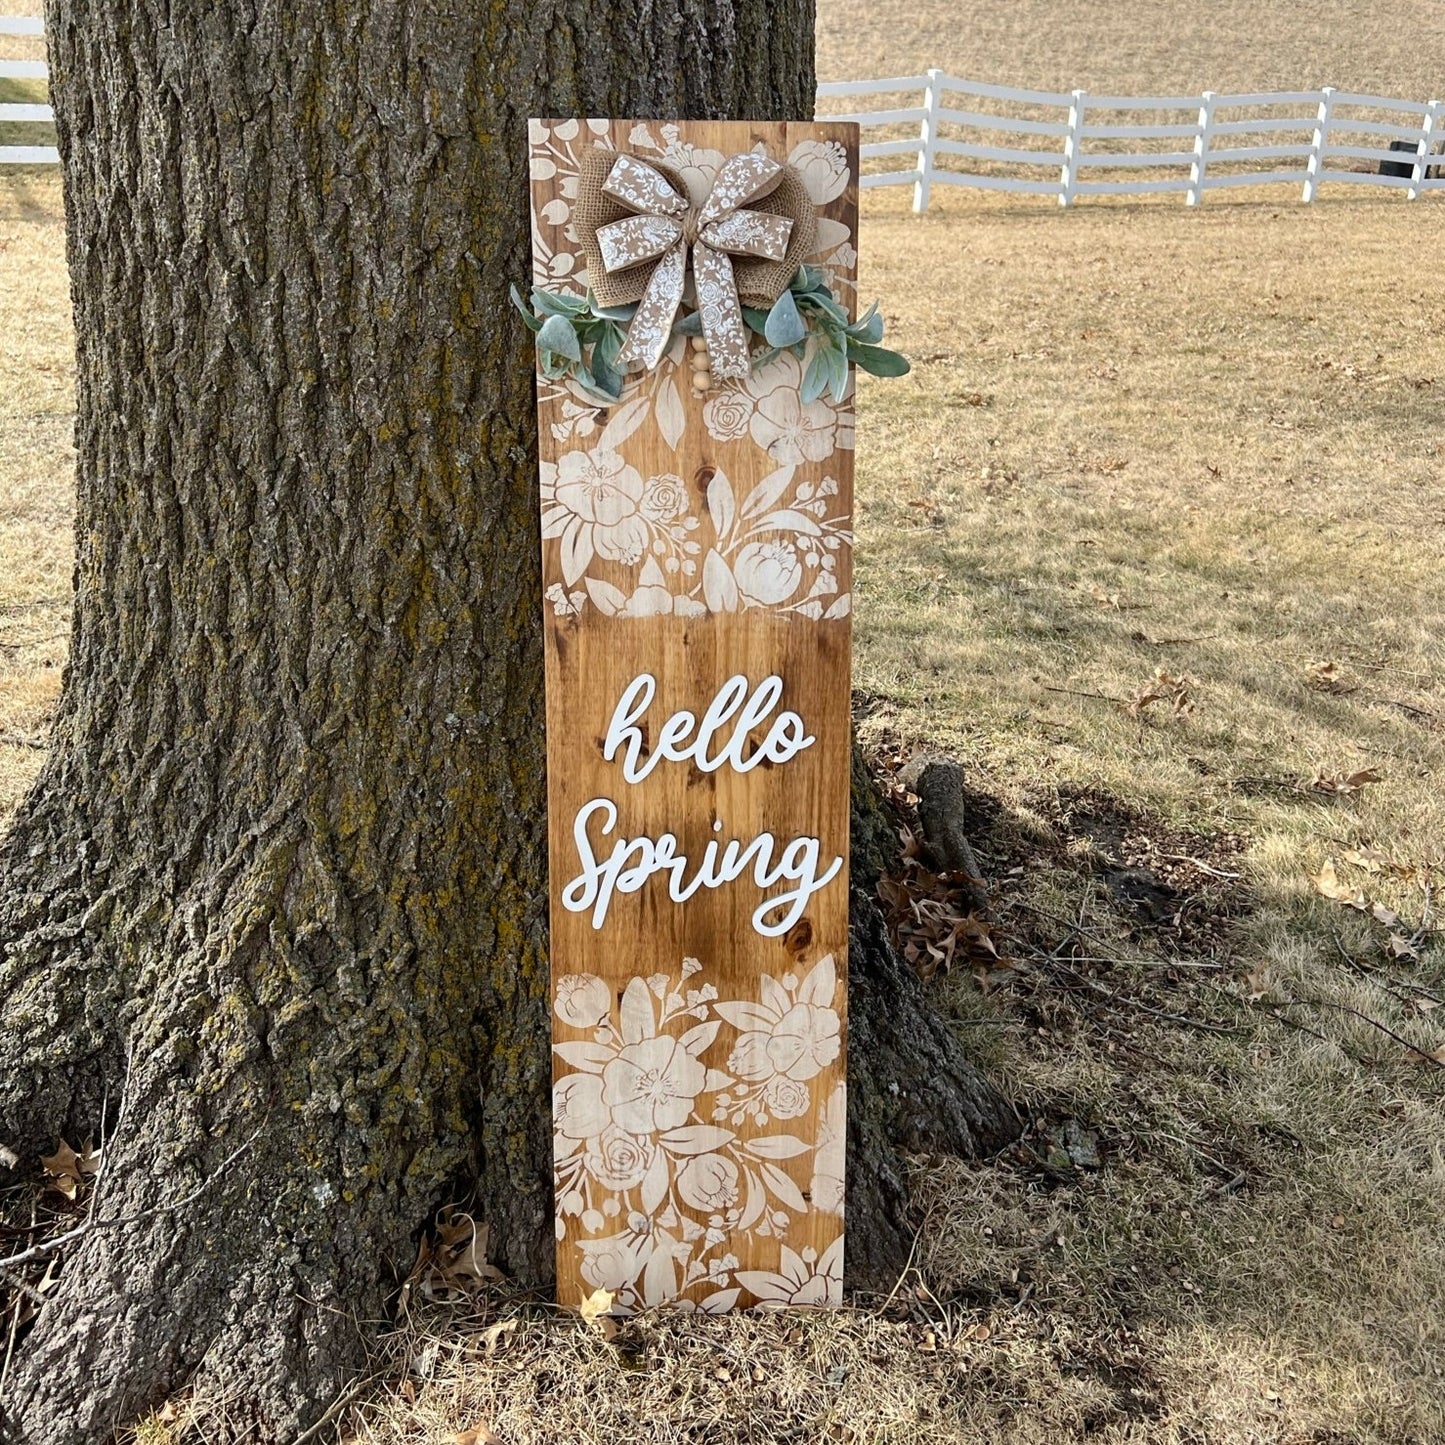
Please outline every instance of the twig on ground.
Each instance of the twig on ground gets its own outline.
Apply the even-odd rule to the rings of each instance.
[[[1053,955],[1046,955],[1054,965],[1073,977],[1080,984],[1116,1004],[1132,1008],[1158,1019],[1215,1034],[1226,1035],[1236,1035],[1242,1031],[1236,1026],[1217,1024],[1158,1009],[1139,1000],[1120,994],[1081,974]]]
[[[1401,1036],[1382,1022],[1349,1005],[1326,1000],[1296,1000],[1296,1006],[1304,1006],[1333,1009],[1352,1015],[1383,1033],[1406,1049],[1434,1067],[1445,1070],[1445,1060],[1427,1051]]]
[[[1044,691],[1097,700],[1101,700],[1120,705],[1125,705],[1127,699],[1095,692],[1077,690],[1049,685],[1044,685]]]
[[[1238,880],[1244,878],[1242,873],[1228,871],[1216,868],[1196,858],[1189,855],[1166,853],[1156,855],[1161,859],[1169,861],[1177,861],[1187,863],[1212,876],[1227,880]]]

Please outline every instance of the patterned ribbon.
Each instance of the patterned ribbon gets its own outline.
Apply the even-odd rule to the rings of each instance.
[[[621,154],[605,180],[602,190],[637,214],[600,227],[595,235],[608,273],[657,259],[617,360],[623,364],[640,360],[649,371],[656,367],[666,349],[677,309],[683,298],[687,259],[691,249],[698,310],[715,377],[744,378],[750,371],[749,344],[729,254],[783,260],[793,223],[790,218],[742,208],[748,202],[762,198],[777,186],[783,167],[763,154],[752,152],[731,156],[721,168],[707,201],[697,209],[651,166],[631,155]]]

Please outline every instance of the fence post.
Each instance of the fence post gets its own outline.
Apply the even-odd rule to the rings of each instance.
[[[913,211],[917,213],[925,212],[929,205],[937,129],[937,113],[941,107],[943,71],[934,68],[927,71],[928,81],[925,91],[925,113],[920,130],[920,146],[917,162],[919,177],[915,184]]]
[[[1076,194],[1078,162],[1082,141],[1082,130],[1087,98],[1085,90],[1073,90],[1068,122],[1069,129],[1064,144],[1064,161],[1061,174],[1059,202],[1062,208],[1070,206]]]
[[[1335,91],[1334,87],[1324,87],[1321,94],[1303,191],[1302,200],[1306,203],[1312,202],[1319,186],[1324,160],[1324,149],[1327,139]]]
[[[1436,124],[1445,108],[1445,103],[1431,100],[1426,107],[1422,124],[1422,134],[1417,146],[1417,156],[1406,199],[1415,200],[1420,196],[1422,184],[1430,170],[1431,151],[1436,132]]]
[[[1211,91],[1204,91],[1198,117],[1198,131],[1194,143],[1194,160],[1191,165],[1188,191],[1186,195],[1186,205],[1199,206],[1203,199],[1203,188],[1213,121],[1215,93]]]

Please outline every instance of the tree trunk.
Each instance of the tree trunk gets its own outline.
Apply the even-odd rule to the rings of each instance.
[[[3,1423],[21,1441],[97,1441],[194,1377],[227,1393],[230,1425],[259,1441],[293,1437],[345,1386],[436,1204],[472,1190],[503,1269],[538,1282],[552,1270],[540,597],[530,336],[507,310],[507,284],[528,274],[525,121],[529,115],[808,116],[813,106],[812,0],[680,0],[638,7],[570,0],[379,6],[344,0],[172,7],[164,0],[51,0],[47,21],[66,198],[78,363],[78,518],[74,640],[52,757],[0,854],[0,1140],[23,1154],[106,1130],[96,1220],[15,1361]],[[853,1079],[879,1179],[896,1180],[888,1131],[915,1070],[946,1060],[977,1106],[920,1146],[984,1147],[1007,1135],[1007,1112],[937,1030],[898,1063],[857,1057],[892,1030],[871,1025],[877,962],[889,1008],[922,1010],[921,997],[871,923],[856,937]],[[853,1204],[899,1213],[890,1182]]]

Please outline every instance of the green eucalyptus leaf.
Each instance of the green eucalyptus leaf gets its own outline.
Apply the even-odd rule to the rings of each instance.
[[[570,319],[559,315],[551,315],[543,322],[537,337],[538,345],[573,362],[581,361],[581,348],[578,336]]]
[[[606,307],[599,305],[595,294],[589,289],[587,296],[587,308],[592,316],[604,320],[618,322],[629,322],[635,314],[639,303],[630,303],[618,306]]]
[[[594,357],[599,356],[609,369],[616,370],[616,360],[625,342],[625,333],[615,324],[609,323],[604,329],[595,346]]]
[[[623,377],[612,365],[600,345],[593,350],[589,370],[591,379],[597,391],[614,403],[620,398],[623,386]]]
[[[673,334],[688,336],[697,336],[702,334],[702,323],[700,314],[694,311],[675,321],[672,330]]]
[[[821,290],[827,295],[826,274],[822,268],[806,265],[801,266],[790,283],[790,290],[797,292],[815,292]]]
[[[908,361],[900,354],[879,346],[861,343],[850,340],[848,344],[848,358],[865,371],[881,377],[897,377],[907,374],[911,369]]]
[[[800,302],[806,310],[816,309],[820,314],[827,317],[843,328],[849,324],[848,312],[829,295],[815,292],[799,298]]]
[[[841,403],[847,392],[849,377],[848,365],[846,352],[843,346],[835,348],[831,347],[823,354],[826,358],[828,369],[828,384],[835,402]]]
[[[848,328],[848,335],[861,343],[876,344],[881,341],[884,329],[884,322],[878,308],[878,303],[874,302],[866,314]]]
[[[833,352],[831,347],[819,346],[815,350],[804,375],[800,389],[799,397],[802,404],[806,405],[818,399],[828,387],[830,379],[830,369],[827,357]]]
[[[769,312],[764,330],[765,339],[773,346],[779,349],[793,346],[805,340],[808,333],[807,327],[798,311],[792,292],[784,290]]]
[[[547,291],[540,288],[534,288],[531,295],[534,310],[544,316],[576,317],[586,314],[588,307],[585,298]]]
[[[513,304],[521,315],[528,328],[534,333],[540,330],[541,322],[533,313],[531,309],[523,299],[515,283],[510,286],[510,297]]]
[[[768,317],[768,311],[748,306],[741,306],[742,314],[747,326],[757,334],[764,335]]]

